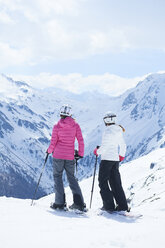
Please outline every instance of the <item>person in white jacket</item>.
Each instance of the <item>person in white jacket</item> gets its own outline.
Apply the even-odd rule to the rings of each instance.
[[[99,171],[99,178],[98,176],[101,197],[103,202],[103,209],[110,211],[129,211],[124,191],[122,186],[120,174],[119,169],[119,162],[123,160],[125,156],[126,150],[126,145],[123,136],[123,128],[115,123],[116,121],[116,114],[111,112],[107,112],[104,117],[105,129],[104,133],[103,133],[101,146],[96,148],[94,151],[95,156],[101,155],[101,161]]]

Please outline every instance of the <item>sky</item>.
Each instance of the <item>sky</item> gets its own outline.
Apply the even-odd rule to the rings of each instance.
[[[165,33],[164,29],[165,17],[164,13],[165,7],[165,0],[65,0],[0,0],[0,72],[14,77],[14,79],[26,80],[35,87],[55,86],[68,88],[72,91],[85,91],[93,87],[94,83],[90,84],[89,79],[93,78],[103,86],[102,90],[105,94],[107,88],[117,83],[117,89],[111,90],[112,96],[120,93],[125,89],[135,86],[140,78],[147,74],[160,71],[164,71],[165,59]],[[81,88],[74,84],[71,79],[76,77],[81,78]],[[60,77],[64,81],[66,78],[66,82],[63,87],[58,80],[54,81],[51,80]]]

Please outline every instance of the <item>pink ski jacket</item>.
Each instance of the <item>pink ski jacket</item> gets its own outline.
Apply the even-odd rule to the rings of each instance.
[[[53,153],[53,157],[58,159],[73,160],[74,158],[74,149],[75,137],[78,141],[79,150],[78,153],[81,156],[85,155],[84,154],[84,142],[81,130],[79,124],[75,122],[75,120],[70,117],[66,117],[65,119],[60,119],[58,123],[53,127],[52,135],[50,145],[48,149],[48,153]]]

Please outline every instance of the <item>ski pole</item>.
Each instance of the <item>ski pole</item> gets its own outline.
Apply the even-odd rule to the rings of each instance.
[[[90,203],[90,207],[91,209],[92,202],[93,192],[94,188],[95,176],[96,172],[97,160],[97,155],[96,158],[95,165],[94,169],[93,180],[91,194]]]
[[[76,178],[77,176],[77,170],[78,172],[77,165],[78,164],[77,161],[79,160],[75,159],[76,161]]]
[[[43,167],[38,181],[34,194],[32,199],[31,206],[33,205],[33,202],[35,198],[37,190],[39,186],[40,181],[45,167],[49,154],[50,153],[47,153]]]
[[[76,178],[77,176],[78,167],[77,169],[78,166],[78,162],[77,162],[79,158],[78,153],[78,151],[76,149],[74,155],[76,162],[76,166],[75,164],[76,172]]]

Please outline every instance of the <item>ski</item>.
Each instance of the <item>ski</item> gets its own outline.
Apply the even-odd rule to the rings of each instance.
[[[70,209],[66,208],[64,209],[60,209],[56,208],[58,209],[50,208],[53,209],[54,212],[58,212],[61,213],[62,212],[67,213],[71,213],[81,215],[83,215],[87,213],[87,211],[81,211],[77,209]]]
[[[70,211],[69,210],[67,207],[61,208],[56,208],[56,209],[51,206],[49,207],[55,211],[64,212]]]
[[[54,211],[61,212],[69,212],[82,215],[86,213],[86,212],[89,210],[85,208],[83,211],[78,209],[73,209],[65,207],[63,208],[54,208],[52,204],[51,203],[50,208],[54,210]]]
[[[101,211],[97,214],[99,215],[103,215],[107,213],[111,215],[118,216],[123,216],[129,218],[137,219],[142,217],[143,215],[139,213],[135,213],[131,211],[130,212],[124,211],[113,211],[103,210],[99,210]]]
[[[116,214],[131,218],[141,218],[143,215],[139,213],[129,212],[123,211],[119,211],[117,212],[116,213]]]
[[[82,215],[87,213],[88,210],[84,210],[82,211],[78,209],[69,209],[69,212],[71,212]]]
[[[85,209],[84,207],[82,211],[81,209],[72,207],[72,206],[73,205],[69,206],[69,211],[73,212],[77,214],[83,214],[87,212],[88,210],[85,206]]]

